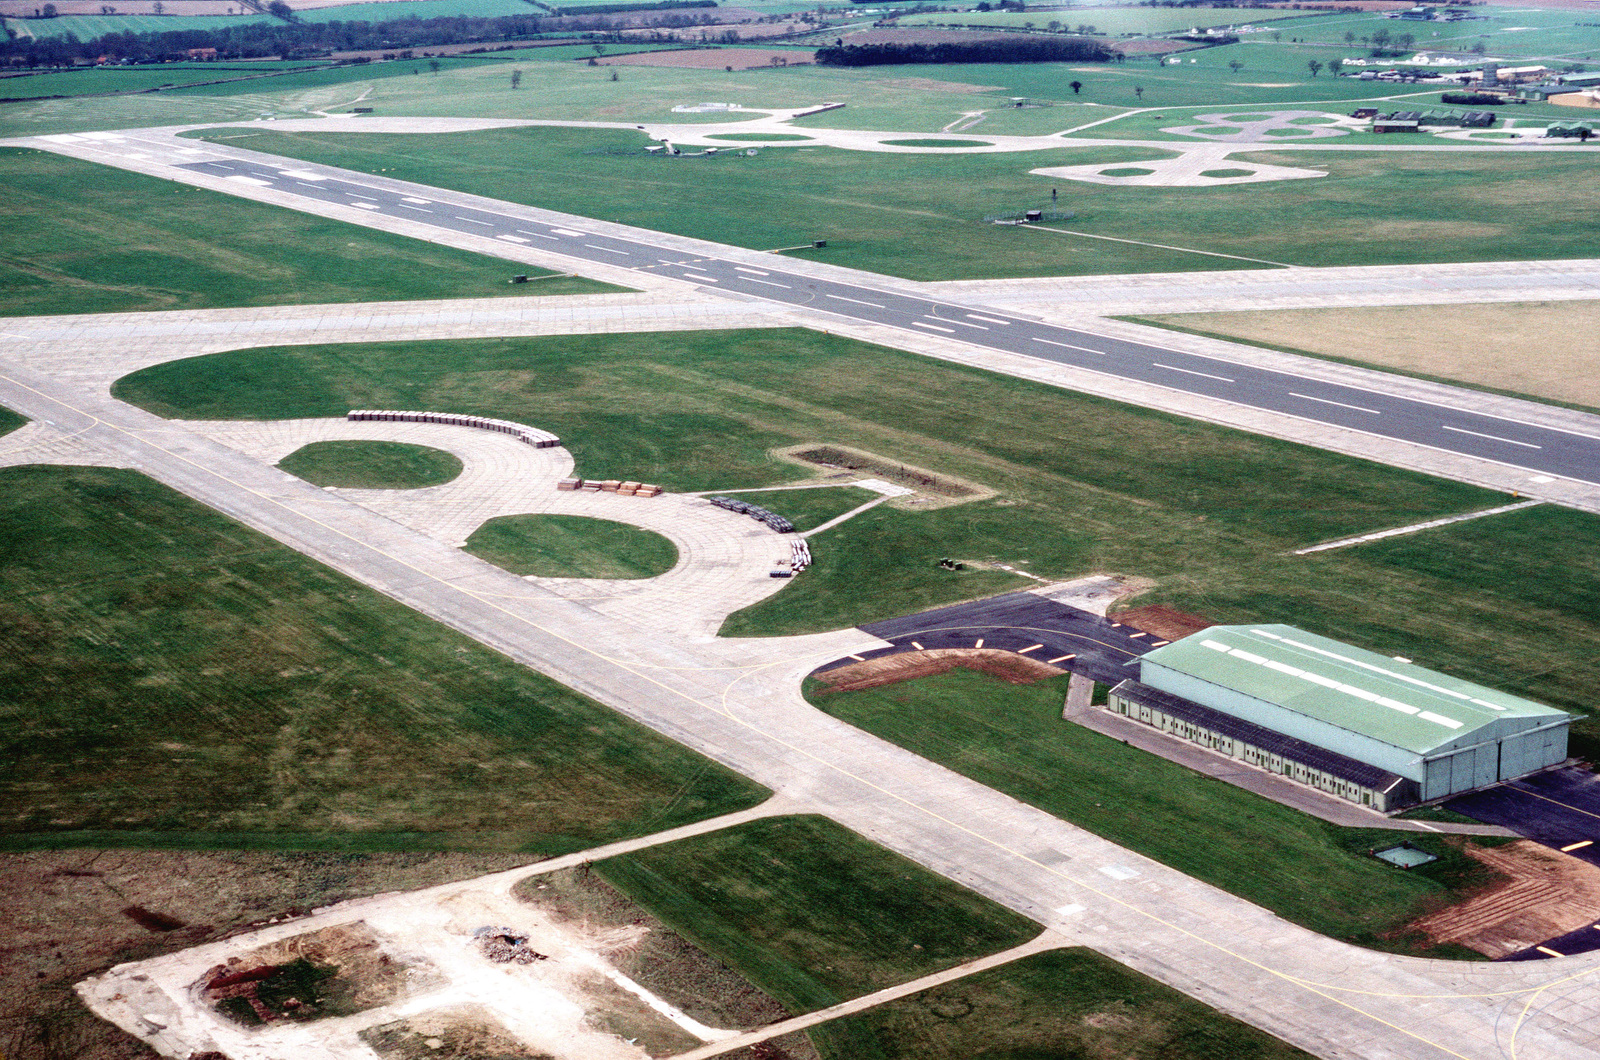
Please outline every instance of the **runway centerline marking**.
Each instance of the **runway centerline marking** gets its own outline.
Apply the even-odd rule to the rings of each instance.
[[[1441,426],[1445,430],[1470,435],[1481,438],[1534,449],[1543,449],[1540,445],[1502,437],[1456,427],[1446,424]]]
[[[405,203],[398,203],[400,207],[420,212],[433,213],[433,211],[425,208]]]
[[[747,282],[751,282],[787,289],[793,289],[790,285],[775,282],[771,281],[758,279],[750,276],[743,277]]]
[[[1094,349],[1070,344],[1035,336],[1030,336],[1032,341],[1064,348],[1087,352],[1097,355],[1104,356],[1104,351]]]
[[[824,292],[825,296],[832,299],[843,301],[874,308],[882,309],[887,308],[885,305],[865,301],[835,294]]]
[[[770,276],[770,272],[756,269],[744,266],[734,266],[737,271],[748,273],[758,276]]]
[[[990,324],[1001,325],[1008,325],[1012,323],[1011,321],[1003,320],[974,313],[965,314],[971,319],[984,321]]]
[[[1381,415],[1381,411],[1346,403],[1290,391],[1290,396],[1310,401],[1322,403],[1375,415]]]
[[[493,223],[488,221],[484,221],[459,215],[455,219],[466,222],[477,224],[488,227],[492,227]]]
[[[910,322],[914,326],[918,326],[950,334],[954,334],[953,329],[938,326],[926,323],[920,320],[915,320]]]
[[[1236,383],[1235,379],[1188,369],[1157,362],[1152,362],[1153,367],[1162,368],[1168,370],[1230,383]]]
[[[625,256],[631,256],[631,252],[592,244],[584,244],[585,247],[611,253],[618,254]]]

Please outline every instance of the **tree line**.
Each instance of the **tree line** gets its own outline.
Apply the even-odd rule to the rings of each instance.
[[[818,65],[849,67],[900,64],[948,63],[986,63],[1075,62],[1107,62],[1115,58],[1112,50],[1097,41],[1080,38],[1058,38],[1018,35],[1002,39],[988,39],[963,42],[838,45],[821,48],[814,54]]]

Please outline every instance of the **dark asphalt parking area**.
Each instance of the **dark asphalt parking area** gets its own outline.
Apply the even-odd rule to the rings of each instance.
[[[1137,674],[1137,667],[1127,665],[1161,641],[1134,628],[1121,626],[1099,616],[1026,592],[1017,592],[860,626],[864,631],[891,642],[891,646],[860,654],[859,659],[871,659],[909,651],[982,646],[1019,652],[1111,685]],[[846,657],[817,668],[821,672],[858,661],[858,657]]]
[[[1515,962],[1550,959],[1555,956],[1569,956],[1600,950],[1600,924],[1591,924],[1544,942],[1536,946],[1496,959],[1500,962]]]
[[[1449,800],[1444,807],[1485,823],[1502,825],[1537,843],[1562,851],[1600,867],[1600,776],[1583,767],[1566,766]]]

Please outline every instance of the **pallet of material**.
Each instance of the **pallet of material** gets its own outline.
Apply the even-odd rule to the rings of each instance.
[[[556,489],[563,491],[572,491],[580,489],[584,481],[580,478],[566,478],[558,481]]]

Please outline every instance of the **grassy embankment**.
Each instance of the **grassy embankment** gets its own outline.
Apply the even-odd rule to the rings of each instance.
[[[7,434],[23,426],[29,421],[24,417],[10,409],[0,406],[0,436]]]
[[[0,849],[73,846],[268,849],[566,851],[752,805],[762,799],[762,788],[542,676],[132,472],[89,468],[6,469],[0,507],[0,702],[7,775],[0,787]]]
[[[1249,263],[1071,235],[1058,229],[1306,266],[1331,266],[1576,257],[1592,253],[1594,225],[1573,222],[1572,196],[1600,197],[1600,174],[1585,156],[1287,152],[1250,157],[1279,164],[1327,169],[1320,179],[1202,188],[1120,187],[1068,183],[1059,205],[1076,213],[1072,220],[1039,228],[985,225],[983,217],[1049,204],[1049,190],[1062,182],[1028,174],[1030,168],[1146,160],[1163,154],[1155,149],[1113,147],[983,155],[867,154],[822,148],[768,148],[752,159],[736,152],[686,160],[647,156],[639,133],[558,129],[506,129],[467,134],[401,137],[264,133],[248,142],[252,148],[579,214],[764,250],[828,239],[819,260],[922,280],[1230,268]],[[1519,196],[1514,217],[1494,209],[1491,199],[1509,187]],[[534,165],[547,179],[529,184],[527,166]]]
[[[811,1011],[1018,945],[1036,936],[1039,926],[819,818],[793,817],[766,820],[600,862],[595,870],[649,909],[668,926],[734,967],[794,1012]],[[1303,1053],[1099,956],[1075,949],[1047,953],[821,1026],[810,1033],[825,1058],[841,1060],[962,1060],[975,1055],[1067,1057],[1098,1049],[1133,1058],[1300,1057]],[[1096,1014],[1119,1013],[1124,1019],[1087,1019]]]
[[[0,241],[8,250],[0,260],[0,316],[469,297],[517,297],[617,290],[589,280],[557,276],[521,265],[40,151],[0,147],[0,187],[5,187],[7,208],[0,217]],[[507,284],[513,271],[548,277],[525,287]]]
[[[678,560],[677,547],[667,538],[642,528],[609,520],[571,515],[529,514],[504,516],[487,521],[468,538],[464,550],[516,574],[566,578],[638,579],[655,577],[670,570]]]
[[[424,446],[394,442],[340,440],[310,443],[285,457],[276,466],[317,486],[368,489],[414,489],[444,484],[459,476],[463,468],[462,461],[449,452]]]
[[[1406,936],[1402,928],[1422,912],[1455,900],[1491,878],[1482,865],[1461,852],[1459,840],[1419,833],[1339,828],[1060,719],[1065,678],[1020,688],[968,670],[860,692],[830,693],[808,685],[810,699],[824,711],[1177,869],[1254,902],[1314,931],[1365,946],[1447,957],[1476,956],[1457,946],[1429,949],[1421,939]],[[1398,871],[1368,856],[1369,850],[1406,839],[1440,856],[1440,861],[1411,872]]]

